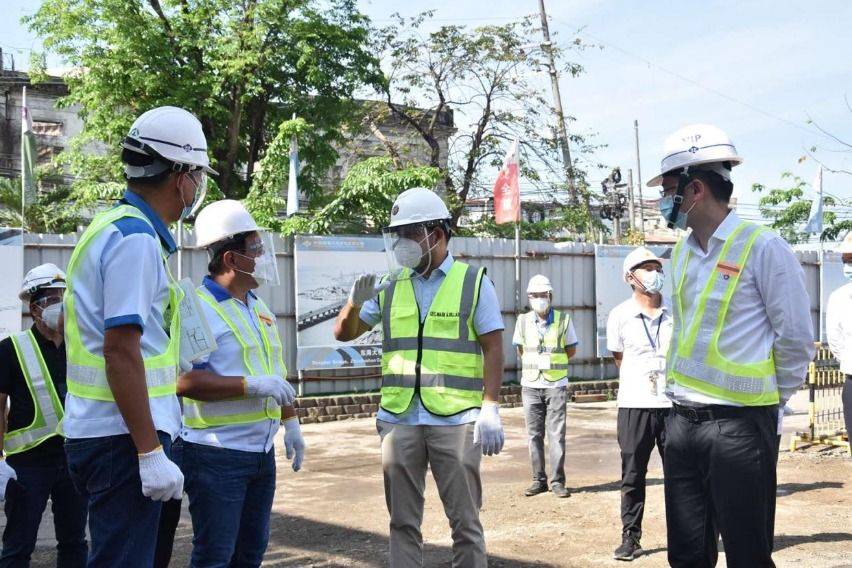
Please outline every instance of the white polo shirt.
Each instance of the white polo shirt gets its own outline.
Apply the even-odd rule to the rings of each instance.
[[[181,429],[180,436],[185,441],[205,445],[249,452],[266,453],[272,449],[275,435],[279,429],[280,421],[275,419],[268,419],[263,421],[245,424],[217,426],[200,429],[191,428],[184,424]],[[193,366],[197,369],[205,369],[224,377],[233,377],[237,380],[252,374],[245,364],[242,348],[229,326],[210,305],[202,301],[201,305],[217,344],[217,349],[210,354],[197,360]],[[258,298],[250,291],[247,296],[248,305],[238,300],[236,304],[246,319],[252,323],[252,329],[261,345],[263,340],[260,334],[260,323],[254,310],[254,305]],[[219,303],[233,298],[228,291],[209,277],[204,278],[203,285]]]
[[[637,301],[632,297],[617,306],[610,312],[607,325],[607,349],[613,352],[619,352],[623,354],[619,372],[619,387],[617,399],[618,408],[670,408],[671,403],[665,394],[665,378],[666,356],[672,335],[673,323],[669,307],[664,302],[657,312],[649,316],[645,314]]]
[[[162,251],[172,254],[177,248],[167,227],[141,197],[127,190],[121,201],[139,209],[151,223],[154,229],[142,220],[130,217],[117,220],[93,239],[76,269],[73,291],[79,329],[83,345],[94,355],[103,356],[104,330],[123,325],[135,325],[142,331],[141,350],[143,357],[152,357],[166,352],[169,340],[164,317],[169,298],[169,280],[163,261]],[[116,403],[77,397],[69,392],[66,396],[63,430],[67,438],[95,438],[129,433]],[[150,398],[150,408],[155,428],[174,437],[180,427],[180,407],[176,395]]]
[[[852,282],[836,290],[831,294],[827,305],[826,318],[827,337],[830,350],[840,362],[840,371],[848,375],[852,375]]]
[[[524,346],[524,322],[525,318],[534,318],[537,329],[540,337],[544,336],[550,326],[554,324],[554,310],[551,308],[545,318],[541,318],[533,311],[518,315],[513,336],[513,344],[516,348]],[[521,379],[521,385],[524,387],[537,388],[554,388],[567,386],[568,382],[567,371],[566,369],[566,376],[558,381],[549,381],[540,373],[536,380]],[[564,345],[567,347],[576,347],[578,341],[573,323],[573,318],[570,318],[568,313],[562,314],[570,319],[564,333]]]

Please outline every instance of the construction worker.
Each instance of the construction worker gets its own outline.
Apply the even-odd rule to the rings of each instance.
[[[662,260],[644,246],[635,249],[628,254],[623,263],[623,279],[632,288],[632,296],[614,308],[609,314],[607,326],[607,347],[612,353],[619,372],[617,437],[621,453],[621,503],[622,543],[614,552],[614,559],[632,561],[641,551],[642,522],[645,504],[647,467],[655,444],[662,460],[664,456],[665,421],[672,403],[665,395],[665,361],[672,331],[672,316],[668,306],[663,302],[662,291],[664,281]]]
[[[383,331],[382,394],[377,426],[381,441],[386,501],[390,515],[390,566],[402,568],[422,566],[422,522],[426,470],[431,468],[453,533],[453,567],[485,567],[487,562],[483,529],[479,519],[482,496],[480,473],[481,456],[500,453],[504,439],[498,400],[503,371],[502,332],[504,327],[495,288],[483,270],[453,259],[448,250],[451,216],[445,204],[433,191],[415,187],[400,194],[392,206],[389,226],[383,229],[386,248],[395,267],[383,284],[377,287],[375,275],[363,275],[354,281],[348,301],[337,318],[334,334],[339,341],[353,340],[381,322]]]
[[[239,201],[222,199],[202,209],[195,222],[197,245],[206,247],[210,259],[208,273],[197,293],[218,348],[195,362],[193,370],[180,376],[177,393],[184,398],[181,458],[194,533],[191,566],[225,566],[260,567],[269,539],[271,510],[276,487],[274,440],[283,416],[285,429],[284,444],[294,472],[300,469],[305,447],[293,404],[296,393],[288,381],[281,340],[273,311],[252,291],[263,283],[278,285],[278,274],[271,242]]]
[[[666,140],[661,172],[648,186],[662,186],[661,213],[671,227],[693,230],[678,242],[672,255],[673,309],[673,333],[666,364],[667,374],[666,394],[674,404],[666,425],[664,468],[669,561],[672,566],[702,567],[715,565],[717,558],[717,531],[721,533],[729,568],[771,566],[776,488],[775,452],[778,410],[801,386],[814,352],[810,312],[803,271],[787,243],[764,227],[741,220],[728,206],[732,191],[731,170],[742,161],[729,137],[716,127],[698,124],[679,129]]]
[[[845,380],[842,391],[842,401],[844,417],[847,434],[852,440],[852,231],[845,238],[839,248],[843,265],[843,275],[850,282],[830,294],[826,312],[827,336],[830,350],[840,362],[840,371],[845,374]]]
[[[88,566],[152,566],[162,501],[181,498],[184,477],[169,457],[171,443],[180,428],[180,407],[175,393],[179,362],[180,329],[179,304],[183,294],[169,272],[167,257],[177,249],[167,225],[191,215],[204,199],[207,173],[215,173],[209,166],[205,137],[199,121],[188,111],[173,107],[158,107],[139,116],[122,142],[122,160],[128,188],[117,206],[97,215],[81,236],[69,262],[65,307],[65,335],[68,353],[68,388],[64,425],[69,471],[76,486],[88,499],[89,527],[92,543]]]
[[[567,391],[567,373],[569,360],[576,353],[577,339],[575,330],[569,314],[553,308],[553,288],[549,279],[545,275],[537,274],[528,281],[527,294],[531,311],[518,315],[513,340],[522,362],[522,374],[521,378],[523,407],[529,442],[529,450],[532,468],[533,484],[523,492],[527,496],[533,496],[550,490],[556,497],[567,498],[571,492],[566,488],[564,471]],[[544,438],[546,430],[548,441],[551,470],[550,487],[545,469]]]
[[[61,312],[65,275],[56,265],[48,263],[33,268],[25,276],[19,298],[29,304],[29,312],[34,322],[31,328],[0,341],[0,447],[6,458],[0,457],[0,500],[5,499],[6,522],[0,567],[28,566],[36,544],[40,522],[48,500],[51,499],[57,548],[57,567],[85,567],[88,550],[85,536],[86,502],[74,487],[68,475],[62,437],[58,430],[63,414],[63,405],[66,392],[66,363]],[[7,418],[7,401],[11,402]]]

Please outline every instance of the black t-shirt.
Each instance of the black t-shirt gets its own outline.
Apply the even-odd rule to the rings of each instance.
[[[9,400],[6,405],[9,409],[6,432],[10,432],[29,426],[34,419],[35,410],[33,400],[22,371],[11,337],[0,340],[0,393],[8,394]],[[67,390],[66,381],[66,356],[64,343],[57,348],[52,341],[46,339],[34,325],[31,329],[51,377],[59,399],[63,406]],[[60,435],[46,440],[34,448],[8,457],[7,461],[13,469],[16,464],[48,465],[52,463],[60,463],[64,456],[63,439]]]

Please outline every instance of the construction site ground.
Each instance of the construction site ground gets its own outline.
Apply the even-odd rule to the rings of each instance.
[[[505,449],[499,456],[483,458],[484,503],[481,516],[486,532],[490,567],[588,567],[625,565],[612,559],[612,552],[620,543],[619,496],[620,459],[616,436],[616,410],[614,402],[569,404],[566,468],[571,498],[559,499],[548,493],[532,497],[522,496],[531,479],[522,409],[508,408],[501,411],[506,433]],[[278,447],[278,487],[272,512],[271,535],[264,566],[311,567],[387,567],[388,517],[384,499],[378,438],[373,418],[303,426],[308,450],[303,470],[294,474]],[[852,459],[839,448],[814,447],[789,453],[790,434],[806,428],[807,393],[801,392],[791,403],[798,413],[785,419],[782,447],[778,465],[778,496],[774,560],[778,567],[852,567]],[[667,566],[662,467],[655,452],[648,474],[648,492],[642,542],[644,553],[632,565],[646,567]],[[423,525],[425,566],[449,566],[451,562],[451,534],[431,475],[428,481]],[[52,524],[48,504],[32,566],[55,566]],[[192,545],[191,523],[185,499],[182,519],[176,537],[172,566],[187,566]],[[723,553],[718,566],[725,566]]]

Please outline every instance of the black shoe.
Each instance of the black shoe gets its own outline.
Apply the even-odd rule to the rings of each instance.
[[[624,535],[622,543],[614,552],[613,558],[617,560],[627,561],[631,561],[638,556],[642,549],[638,538],[630,535]]]
[[[543,493],[548,491],[548,485],[544,482],[536,481],[529,487],[524,491],[524,496],[533,496],[538,494]]]
[[[565,498],[570,497],[571,493],[563,484],[559,483],[554,483],[550,489],[553,494],[557,497],[561,498]]]

